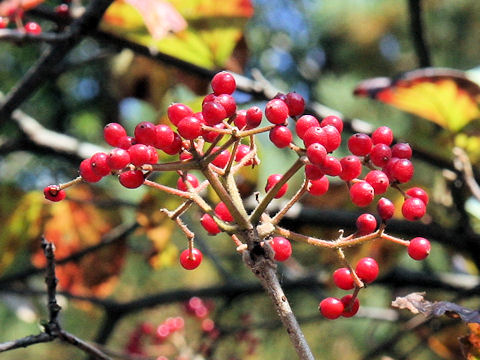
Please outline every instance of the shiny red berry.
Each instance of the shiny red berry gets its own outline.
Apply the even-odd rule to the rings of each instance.
[[[237,106],[235,100],[231,95],[226,94],[222,94],[218,96],[217,96],[215,100],[215,102],[217,102],[222,105],[225,110],[227,119],[236,113]]]
[[[288,259],[291,255],[292,253],[292,249],[291,244],[289,240],[283,237],[274,237],[271,242],[270,244],[275,253],[274,259],[278,261],[284,261]]]
[[[429,254],[431,249],[431,246],[430,242],[426,239],[422,237],[415,237],[414,239],[410,240],[410,242],[408,246],[408,253],[411,258],[415,260],[422,260],[426,258]]]
[[[225,149],[218,154],[212,162],[212,164],[222,169],[226,167],[230,159],[231,154],[230,153],[229,151]],[[217,151],[218,147],[215,147],[213,151]]]
[[[206,102],[202,107],[202,114],[206,124],[212,126],[220,123],[227,118],[227,112],[224,107],[220,102],[214,101]]]
[[[369,155],[372,162],[375,166],[383,167],[387,165],[388,161],[391,159],[392,155],[391,148],[387,145],[380,143],[375,145],[374,145]]]
[[[188,116],[192,116],[193,112],[190,107],[184,104],[180,103],[174,103],[169,106],[167,110],[168,117],[172,123],[176,126],[177,126],[180,121],[184,118]]]
[[[211,235],[215,235],[221,232],[220,228],[218,226],[212,217],[208,214],[205,214],[201,217],[200,222],[204,229]]]
[[[216,215],[222,220],[226,222],[231,222],[233,221],[233,217],[230,212],[226,206],[223,202],[219,202],[221,203],[218,203],[214,210]]]
[[[359,235],[366,235],[371,233],[374,232],[377,226],[377,222],[375,218],[372,214],[366,213],[364,213],[357,218],[356,223],[357,231]]]
[[[42,29],[40,25],[38,23],[34,22],[28,22],[25,26],[24,28],[27,33],[34,35],[39,35],[42,33]]]
[[[342,170],[342,166],[339,160],[333,156],[329,155],[327,155],[323,164],[320,169],[327,175],[332,176],[337,176],[341,174]]]
[[[320,126],[318,120],[314,117],[310,115],[303,115],[298,119],[296,123],[295,130],[299,138],[303,140],[304,135],[307,130],[313,127],[318,127]]]
[[[188,188],[186,183],[188,182],[193,188],[195,188],[199,186],[199,182],[197,178],[192,174],[187,174],[186,176],[186,182],[184,180],[182,177],[179,177],[178,181],[177,179],[177,189],[178,189],[182,191],[188,191]]]
[[[131,171],[122,172],[119,176],[119,181],[124,187],[129,188],[131,189],[140,187],[144,182],[144,175],[142,171],[138,170],[129,170]]]
[[[184,118],[179,122],[177,126],[178,132],[184,139],[191,140],[195,139],[201,135],[202,131],[202,122],[197,118],[193,116],[189,116]]]
[[[386,192],[388,188],[390,183],[388,178],[387,176],[383,171],[379,170],[371,170],[365,177],[365,181],[369,183],[374,189],[375,195],[382,194]]]
[[[402,213],[403,215],[407,220],[414,221],[421,219],[425,214],[426,212],[426,205],[421,199],[412,197],[405,200],[402,206]]]
[[[306,150],[306,154],[310,162],[315,165],[320,166],[325,162],[325,159],[327,155],[327,151],[324,146],[318,143],[314,143],[310,145],[309,145]]]
[[[286,97],[285,101],[288,107],[290,116],[297,116],[303,114],[303,113],[305,109],[305,101],[303,97],[299,94],[294,92],[291,92],[286,95]]]
[[[413,176],[414,172],[414,167],[412,163],[407,159],[399,159],[395,164],[392,169],[391,172],[391,176],[400,183],[405,183],[409,181],[410,181]]]
[[[119,144],[120,139],[126,136],[127,136],[126,130],[123,127],[123,126],[117,123],[109,123],[104,127],[104,131],[103,133],[105,141],[110,145],[116,147],[120,147]]]
[[[366,257],[359,260],[355,269],[356,274],[362,281],[366,283],[370,283],[374,281],[377,277],[379,273],[379,268],[376,260],[370,257]]]
[[[403,159],[410,159],[412,156],[412,150],[409,144],[407,143],[396,143],[392,148],[392,157],[397,157]]]
[[[359,207],[363,207],[369,205],[372,201],[374,197],[374,190],[372,186],[368,183],[364,181],[360,181],[362,182],[357,182],[353,184],[350,188],[350,197],[352,202]]]
[[[268,177],[267,182],[265,189],[266,193],[267,192],[272,188],[282,179],[282,175],[280,174],[273,174]],[[280,188],[274,197],[276,198],[280,198],[285,195],[285,194],[288,189],[288,185],[289,184],[285,183]]]
[[[347,268],[338,268],[333,274],[333,278],[335,285],[339,288],[344,290],[348,290],[353,289],[354,285],[354,280],[350,270]]]
[[[246,113],[246,124],[248,129],[252,129],[258,127],[261,123],[263,115],[261,109],[255,106],[250,108],[249,108]]]
[[[321,121],[320,126],[323,127],[328,125],[332,125],[333,126],[337,129],[339,133],[342,133],[343,129],[343,120],[337,116],[333,115],[331,115],[326,117]]]
[[[358,156],[364,156],[370,153],[371,149],[372,149],[373,145],[371,138],[367,135],[363,133],[356,133],[349,138],[348,143],[348,147],[351,153]]]
[[[355,299],[351,305],[352,301],[353,295],[349,294],[341,298],[340,300],[344,306],[344,310],[341,315],[341,316],[346,317],[348,318],[353,316],[358,312],[360,304],[358,298],[355,298]]]
[[[330,153],[334,151],[340,146],[341,142],[341,137],[340,133],[337,129],[337,128],[332,125],[327,125],[322,127],[327,136],[327,142],[325,146],[326,150]]]
[[[137,166],[141,166],[148,163],[151,155],[148,146],[143,144],[136,144],[131,146],[128,150],[130,157],[130,161],[133,165]]]
[[[324,194],[328,191],[329,187],[329,181],[327,177],[323,176],[316,180],[309,180],[309,184],[308,191],[311,194],[316,196],[320,196]]]
[[[153,145],[157,148],[162,150],[165,148],[170,147],[174,140],[174,133],[172,129],[168,126],[163,124],[160,124],[155,126],[155,136],[154,143]]]
[[[286,126],[278,125],[273,128],[269,133],[269,138],[272,143],[277,147],[280,148],[284,148],[289,146],[292,141],[293,137],[291,131]]]
[[[392,131],[389,127],[385,126],[381,126],[374,131],[371,136],[373,144],[377,144],[381,143],[386,145],[388,146],[392,143],[393,139],[393,133]]]
[[[268,121],[274,124],[282,124],[286,121],[289,114],[289,110],[285,102],[279,99],[272,99],[266,104],[265,111],[265,115]]]
[[[103,178],[100,176],[94,173],[90,163],[90,159],[91,158],[83,160],[80,164],[79,169],[80,176],[84,179],[83,180],[87,182],[94,183],[99,181]]]
[[[203,256],[200,250],[193,248],[191,252],[189,249],[185,249],[180,255],[180,262],[183,268],[187,270],[192,270],[198,267],[200,264],[202,260]]]
[[[234,123],[237,128],[241,130],[245,128],[247,125],[247,121],[246,117],[247,113],[247,110],[238,110],[234,119]]]
[[[336,319],[341,316],[344,310],[344,306],[343,304],[339,299],[331,297],[328,297],[320,302],[319,306],[319,310],[324,317],[328,319]]]
[[[393,203],[389,199],[385,198],[380,198],[377,204],[377,211],[383,221],[391,219],[393,216],[395,211],[395,207]]]
[[[60,189],[61,188],[57,185],[50,185],[44,188],[44,195],[46,199],[54,202],[58,202],[62,200],[66,197],[66,193],[65,191]]]
[[[360,160],[357,156],[353,155],[349,155],[341,159],[340,162],[343,171],[339,175],[341,179],[345,181],[349,181],[354,179],[358,177],[361,173],[362,169],[362,164]]]
[[[328,143],[328,138],[326,132],[321,127],[317,126],[318,127],[312,127],[310,128],[304,133],[303,140],[305,147],[307,147],[310,145],[314,143],[318,143],[324,146]]]
[[[136,144],[137,144],[137,142],[135,138],[130,136],[123,136],[118,140],[118,144],[117,147],[127,150],[132,146]]]
[[[175,132],[174,133],[174,138],[172,144],[169,146],[162,148],[162,150],[166,153],[170,155],[174,155],[179,153],[181,151],[182,147],[182,140],[179,134]]]
[[[227,94],[231,95],[235,91],[236,87],[236,83],[235,79],[232,74],[225,71],[223,71],[216,74],[211,81],[211,85],[213,92],[217,95],[223,94]]]
[[[108,160],[109,156],[106,153],[100,152],[93,155],[90,160],[90,164],[93,172],[97,175],[102,177],[107,175],[111,173],[111,169],[108,164]]]
[[[156,141],[156,127],[153,123],[145,121],[143,121],[138,124],[135,128],[134,133],[135,138],[137,141],[137,143],[141,143],[147,145],[154,145]]]
[[[429,197],[425,190],[424,190],[421,188],[417,187],[414,187],[407,190],[406,193],[408,195],[411,197],[413,197],[421,199],[425,204],[426,205],[428,205],[429,199]]]
[[[128,151],[120,148],[113,148],[108,155],[107,162],[108,166],[113,170],[120,170],[127,166],[130,162],[130,156]]]

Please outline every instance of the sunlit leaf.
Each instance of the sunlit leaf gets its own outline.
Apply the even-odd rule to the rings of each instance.
[[[480,360],[480,324],[473,323],[468,324],[469,331],[469,335],[466,336],[459,339],[461,344],[461,349],[464,357],[468,360]]]

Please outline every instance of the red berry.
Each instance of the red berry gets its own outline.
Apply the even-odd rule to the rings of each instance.
[[[200,264],[202,260],[203,256],[200,250],[193,248],[191,252],[189,249],[185,249],[180,255],[180,262],[183,268],[187,270],[192,270],[198,267]]]
[[[68,17],[70,14],[69,9],[69,5],[67,4],[60,4],[54,8],[55,13],[60,16],[63,17]]]
[[[162,150],[165,148],[170,147],[174,140],[174,132],[169,126],[162,124],[159,125],[155,126],[155,136],[154,143],[153,145],[157,148]]]
[[[193,159],[193,155],[190,152],[186,151],[182,151],[179,156],[179,159],[182,161],[186,161],[192,159]]]
[[[397,157],[403,159],[410,159],[412,155],[412,150],[409,144],[407,143],[396,143],[392,148],[392,157]]]
[[[322,128],[325,132],[327,136],[327,142],[325,147],[327,151],[327,152],[331,153],[339,147],[341,143],[341,137],[340,132],[338,132],[337,128],[331,125],[326,125],[328,126],[323,126]]]
[[[318,143],[313,143],[307,147],[306,155],[311,163],[318,166],[322,165],[324,164],[327,153],[327,151],[324,146]]]
[[[216,74],[213,78],[211,82],[211,86],[213,91],[215,95],[226,94],[231,94],[235,91],[236,87],[236,82],[234,76],[227,72],[223,71]]]
[[[342,133],[343,129],[343,120],[337,116],[333,115],[331,115],[326,117],[321,121],[320,126],[323,127],[330,125],[334,126],[338,131],[340,133]]]
[[[414,171],[414,167],[410,160],[406,159],[399,159],[395,164],[392,169],[391,172],[391,176],[396,180],[401,183],[403,183],[407,182],[413,177]]]
[[[218,154],[212,162],[212,164],[218,167],[223,169],[228,163],[230,159],[230,155],[231,156],[229,151],[225,149]],[[217,147],[216,146],[213,150],[213,152],[216,152],[219,148]]]
[[[353,288],[354,286],[354,280],[350,270],[347,268],[339,268],[334,272],[333,277],[334,282],[337,287],[344,290],[349,290]]]
[[[248,154],[249,154],[252,149],[251,150],[250,146],[244,144],[240,144],[237,148],[237,150],[235,156],[235,161],[239,162]],[[248,161],[246,165],[248,165],[252,164],[252,161]]]
[[[349,294],[341,298],[340,300],[344,306],[344,310],[341,315],[348,318],[353,316],[358,312],[360,304],[358,298],[355,298],[353,304],[351,304],[353,296],[353,295]]]
[[[178,124],[178,132],[183,138],[188,140],[192,140],[200,136],[202,132],[202,122],[197,118],[193,116],[189,116],[182,119]]]
[[[362,281],[366,283],[370,283],[374,281],[377,277],[379,273],[379,268],[377,263],[375,259],[368,257],[359,260],[355,269],[357,275]]]
[[[130,161],[133,165],[137,166],[141,166],[148,163],[151,155],[148,146],[147,146],[143,144],[136,144],[131,146],[128,150],[130,157]]]
[[[415,260],[423,260],[429,255],[431,248],[430,242],[426,239],[422,237],[415,237],[414,239],[410,240],[410,242],[408,248],[408,253],[411,258]]]
[[[351,155],[345,157],[340,160],[341,168],[342,166],[342,171],[339,175],[341,179],[345,181],[349,181],[354,179],[358,177],[361,173],[362,169],[362,164],[359,158],[355,155]]]
[[[340,317],[344,310],[344,306],[343,304],[339,299],[331,297],[328,297],[320,302],[319,306],[319,310],[324,317],[328,319],[335,319],[339,317]]]
[[[137,143],[141,143],[147,145],[154,145],[156,141],[156,126],[152,123],[144,121],[145,122],[141,122],[135,127],[134,134],[135,138],[137,141]]]
[[[395,180],[395,179],[392,174],[393,168],[395,165],[400,159],[396,157],[393,157],[389,159],[387,163],[382,169],[382,171],[386,174],[389,179],[390,182],[394,182]]]
[[[269,136],[270,140],[276,147],[280,148],[284,148],[289,146],[293,139],[291,131],[285,126],[284,126],[278,125],[280,126],[276,126],[271,130],[270,131]]]
[[[359,156],[364,156],[370,153],[371,150],[373,145],[372,142],[371,138],[367,135],[362,133],[356,133],[349,138],[348,143],[348,147],[352,154]]]
[[[303,114],[303,113],[305,109],[305,101],[303,97],[299,94],[294,92],[291,92],[286,95],[286,97],[285,101],[288,107],[290,116],[297,116]]]
[[[308,192],[311,194],[316,196],[320,196],[324,194],[328,191],[329,187],[329,181],[327,177],[326,176],[322,176],[322,177],[316,180],[309,180],[310,185],[309,183]]]
[[[267,182],[265,189],[266,193],[267,192],[272,188],[281,180],[282,176],[281,174],[273,174],[268,177]],[[280,198],[285,195],[285,194],[288,189],[288,185],[289,184],[285,183],[280,188],[274,197],[276,198]]]
[[[60,189],[61,188],[57,185],[50,185],[44,188],[44,195],[46,199],[54,202],[58,202],[62,200],[66,197],[66,193],[65,191]]]
[[[376,144],[372,149],[369,156],[373,164],[377,166],[382,167],[386,166],[388,162],[392,156],[391,148],[387,145],[380,143],[381,144]]]
[[[116,123],[108,123],[104,128],[104,138],[107,143],[112,146],[116,147],[120,147],[119,144],[120,139],[126,136],[127,136],[126,130],[120,124]]]
[[[421,188],[417,187],[414,187],[407,190],[406,193],[408,195],[411,197],[413,197],[421,199],[425,204],[426,205],[428,205],[429,199],[429,197],[425,190],[424,190]]]
[[[381,143],[386,145],[388,146],[392,143],[393,139],[393,133],[391,129],[386,126],[382,126],[378,128],[372,133],[372,140],[373,144],[377,144]]]
[[[201,218],[200,223],[201,221],[201,224],[207,232],[211,235],[215,235],[221,232],[220,228],[218,226],[215,222],[213,218],[208,214],[204,214]]]
[[[111,173],[111,170],[108,164],[108,156],[106,153],[100,152],[93,155],[90,160],[90,164],[93,172],[97,175],[102,177],[107,175]]]
[[[271,242],[270,244],[273,249],[275,253],[274,259],[278,261],[284,261],[288,259],[291,255],[292,253],[292,249],[290,241],[283,237],[274,237]]]
[[[319,123],[317,119],[314,117],[310,115],[304,115],[297,120],[295,130],[297,134],[300,139],[303,139],[305,132],[312,127],[319,127]]]
[[[263,115],[261,109],[255,106],[250,108],[249,108],[246,113],[246,119],[247,129],[251,129],[255,128],[259,126],[262,120]]]
[[[230,212],[226,206],[223,202],[219,202],[221,203],[218,203],[214,210],[216,215],[222,220],[226,222],[231,222],[233,221],[233,217]]]
[[[27,33],[34,35],[39,35],[42,33],[42,29],[40,25],[38,23],[34,22],[28,22],[25,26],[24,28]]]
[[[241,130],[245,128],[247,125],[247,121],[246,117],[247,113],[247,110],[238,110],[234,119],[234,123],[237,128]]]
[[[371,233],[374,232],[377,226],[377,222],[375,218],[372,214],[366,213],[361,215],[357,218],[356,223],[357,231],[359,235],[366,235]]]
[[[321,127],[317,126],[318,127],[312,127],[307,130],[304,134],[303,141],[306,147],[314,143],[318,143],[324,146],[328,143],[328,138],[326,132]]]
[[[333,156],[327,155],[323,164],[320,169],[327,175],[332,176],[337,176],[341,174],[342,170],[342,166],[339,160]]]
[[[127,150],[126,150],[119,148],[115,148],[110,151],[110,152],[107,159],[107,163],[110,169],[114,170],[118,170],[122,169],[127,166],[130,162],[130,156]]]
[[[119,181],[124,187],[132,189],[137,188],[143,184],[145,179],[144,178],[143,172],[140,170],[131,170],[121,173],[119,176]]]
[[[394,214],[395,210],[394,204],[388,199],[386,198],[380,198],[377,204],[377,211],[380,216],[384,221],[392,218]]]
[[[289,110],[285,102],[279,99],[272,99],[266,104],[265,111],[266,118],[273,124],[281,124],[285,123],[289,114]]]
[[[137,142],[135,138],[130,136],[123,136],[118,140],[118,144],[117,147],[127,150],[132,146],[136,144],[137,144]]]
[[[220,133],[213,130],[209,131],[208,131],[204,129],[202,131],[202,135],[203,139],[207,142],[212,143],[217,139],[220,134]],[[225,124],[224,123],[220,123],[213,126],[213,127],[217,129],[223,129],[225,128]]]
[[[182,147],[182,140],[178,133],[174,132],[174,139],[171,145],[161,149],[166,153],[170,155],[174,155],[179,153],[181,151]]]
[[[421,219],[425,214],[426,212],[426,205],[421,199],[412,197],[405,200],[402,206],[402,213],[403,215],[407,220],[414,221]]]
[[[374,190],[372,186],[368,183],[364,181],[360,181],[362,182],[357,182],[352,185],[350,189],[350,197],[353,203],[359,207],[363,207],[369,205],[372,201],[374,197]]]
[[[192,174],[187,174],[186,177],[186,181],[194,188],[198,187],[199,186],[199,182],[197,178]],[[181,190],[182,191],[188,191],[188,189],[187,185],[184,181],[182,177],[179,177],[178,181],[177,179],[177,189]]]
[[[227,113],[225,109],[220,102],[213,101],[211,102],[206,102],[202,107],[202,114],[206,124],[212,126],[220,123],[227,117]]]
[[[217,96],[215,100],[215,102],[217,102],[222,105],[226,113],[226,117],[229,118],[236,113],[236,108],[237,108],[235,100],[231,95],[226,94],[222,94],[218,96]]]
[[[369,183],[374,189],[375,195],[382,194],[386,192],[389,186],[389,180],[387,176],[383,171],[377,170],[371,170],[365,177],[365,181]]]
[[[177,126],[180,121],[184,118],[188,116],[192,116],[193,115],[193,111],[187,105],[180,103],[174,103],[169,106],[167,110],[168,117],[172,123],[176,126]]]
[[[311,164],[307,164],[306,166],[305,164],[305,177],[311,181],[318,180],[324,176],[325,174],[324,172],[319,166]]]
[[[82,161],[79,167],[79,172],[84,181],[94,183],[99,181],[103,178],[100,176],[94,173],[90,163],[90,158]]]

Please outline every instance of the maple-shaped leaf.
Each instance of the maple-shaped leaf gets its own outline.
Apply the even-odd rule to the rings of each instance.
[[[425,68],[407,72],[395,78],[382,77],[364,80],[354,88],[354,95],[372,98],[429,120],[452,132],[458,132],[473,120],[480,119],[480,85],[471,79],[470,73],[452,69],[442,68]]]
[[[133,31],[131,30],[141,31],[146,27],[153,38],[157,40],[162,38],[172,32],[179,32],[185,29],[187,25],[186,21],[178,11],[168,1],[160,0],[116,0],[107,10],[104,16],[104,22],[110,26],[116,27],[123,31]]]

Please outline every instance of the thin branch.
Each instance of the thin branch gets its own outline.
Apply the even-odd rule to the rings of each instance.
[[[454,155],[454,164],[455,168],[462,172],[465,181],[473,195],[476,199],[480,201],[480,187],[475,179],[471,163],[468,156],[464,150],[456,146],[452,151]]]
[[[16,340],[10,341],[4,343],[0,343],[0,353],[19,348],[24,348],[35,344],[54,341],[55,337],[50,335],[46,333],[41,333],[37,335],[33,335],[22,338]]]
[[[408,0],[409,13],[410,17],[410,27],[411,35],[418,61],[420,67],[427,67],[432,66],[428,47],[426,41],[424,37],[424,32],[425,34],[422,18],[421,0]]]
[[[29,42],[42,42],[51,43],[62,42],[68,39],[68,38],[71,35],[67,33],[61,33],[61,34],[49,32],[43,32],[40,34],[36,35],[28,33],[28,32],[11,29],[0,29],[0,41],[4,40],[16,42],[20,43]]]

